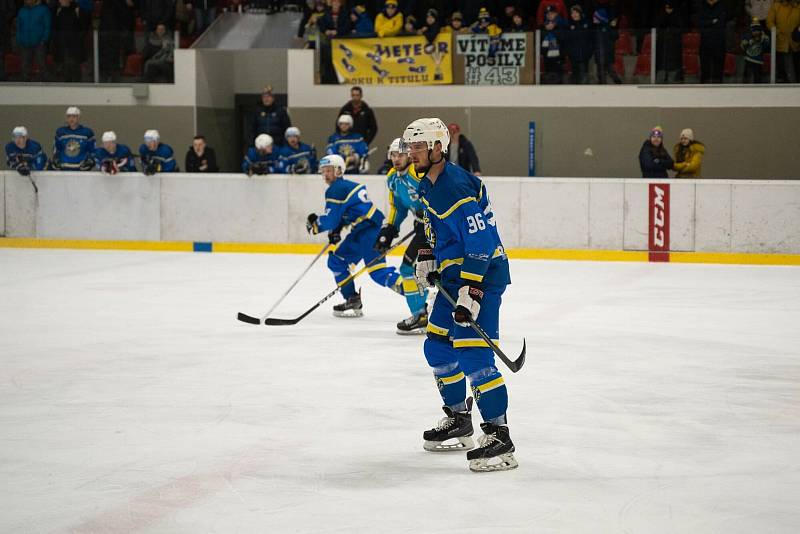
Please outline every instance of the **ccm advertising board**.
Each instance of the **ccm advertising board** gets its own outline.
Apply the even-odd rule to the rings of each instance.
[[[520,70],[525,67],[527,52],[527,38],[525,33],[504,33],[496,38],[491,38],[487,35],[477,34],[456,35],[456,54],[463,56],[464,64],[464,84],[469,85],[516,85],[520,83]]]
[[[351,85],[413,85],[452,84],[451,40],[449,35],[440,34],[430,46],[423,36],[397,37],[393,38],[337,39],[332,40],[332,55],[334,64],[340,83]]]

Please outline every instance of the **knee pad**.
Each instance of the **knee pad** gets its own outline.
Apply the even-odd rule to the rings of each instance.
[[[342,258],[336,255],[331,253],[328,257],[327,265],[329,269],[336,275],[343,273],[348,272],[349,266],[346,261]]]

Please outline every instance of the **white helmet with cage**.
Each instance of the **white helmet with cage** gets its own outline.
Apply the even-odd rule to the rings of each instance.
[[[437,141],[441,143],[443,153],[447,152],[450,141],[450,136],[448,128],[442,120],[438,118],[421,118],[414,121],[407,126],[402,137],[402,144],[403,152],[408,152],[408,148],[412,143],[423,142],[427,144],[428,150],[432,150]]]
[[[344,159],[340,155],[336,154],[327,155],[320,159],[318,167],[321,172],[323,167],[333,167],[339,172],[335,171],[335,176],[340,176],[344,175],[346,167]]]
[[[394,152],[402,153],[401,146],[402,142],[402,138],[395,138],[390,144],[387,150],[387,159],[391,159],[391,154]]]

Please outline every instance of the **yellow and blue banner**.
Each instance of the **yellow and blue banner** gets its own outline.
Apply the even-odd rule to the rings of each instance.
[[[428,44],[423,36],[413,36],[384,38],[332,39],[332,58],[340,83],[351,85],[427,85],[452,83],[452,42],[450,34],[439,33],[434,43]]]

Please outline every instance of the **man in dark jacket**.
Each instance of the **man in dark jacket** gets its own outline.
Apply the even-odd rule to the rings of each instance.
[[[123,50],[127,52],[132,49],[133,32],[135,23],[134,6],[133,0],[102,0],[99,25],[99,63],[101,80],[105,82],[119,82],[121,67],[120,57]]]
[[[572,72],[570,79],[571,84],[581,84],[586,83],[586,78],[588,71],[588,62],[593,52],[592,45],[593,37],[589,22],[587,21],[582,8],[579,4],[575,4],[570,9],[569,19],[565,24],[565,29],[562,34],[562,38],[566,54],[570,60],[571,64]]]
[[[204,135],[196,135],[193,139],[192,146],[189,147],[185,159],[185,164],[186,172],[195,173],[212,173],[219,172],[217,164],[214,149],[208,146]]]
[[[79,82],[81,78],[80,63],[83,55],[82,30],[82,24],[78,6],[70,0],[59,0],[59,5],[56,10],[53,22],[53,47],[55,54],[55,60],[61,69],[66,82]]]
[[[679,82],[683,81],[682,34],[686,18],[686,7],[683,0],[662,0],[659,11],[655,17],[654,25],[657,29],[656,63],[657,72],[664,72],[664,83],[668,83],[670,72],[674,72],[674,81]]]
[[[447,156],[450,162],[455,163],[476,176],[481,176],[482,173],[478,157],[473,145],[464,135],[460,133],[460,126],[456,123],[452,123],[448,125],[451,142],[448,149]]]
[[[726,48],[725,38],[727,19],[725,8],[719,0],[704,0],[700,8],[698,21],[701,37],[700,52],[701,74],[701,83],[723,83],[723,76]]]
[[[251,128],[251,135],[250,144],[252,144],[257,136],[261,134],[267,134],[272,138],[275,145],[281,146],[285,143],[284,132],[292,125],[290,117],[285,107],[281,106],[275,102],[273,91],[271,86],[266,86],[262,93],[261,100],[255,112]]]
[[[351,131],[362,135],[368,146],[371,143],[378,131],[378,127],[373,110],[362,100],[363,94],[362,88],[358,86],[354,86],[351,90],[351,99],[340,109],[339,116],[344,115],[350,115],[355,120]]]
[[[663,145],[663,131],[660,126],[656,126],[651,130],[649,139],[644,142],[639,154],[640,166],[643,178],[668,178],[667,171],[673,169],[673,160],[669,153]]]

